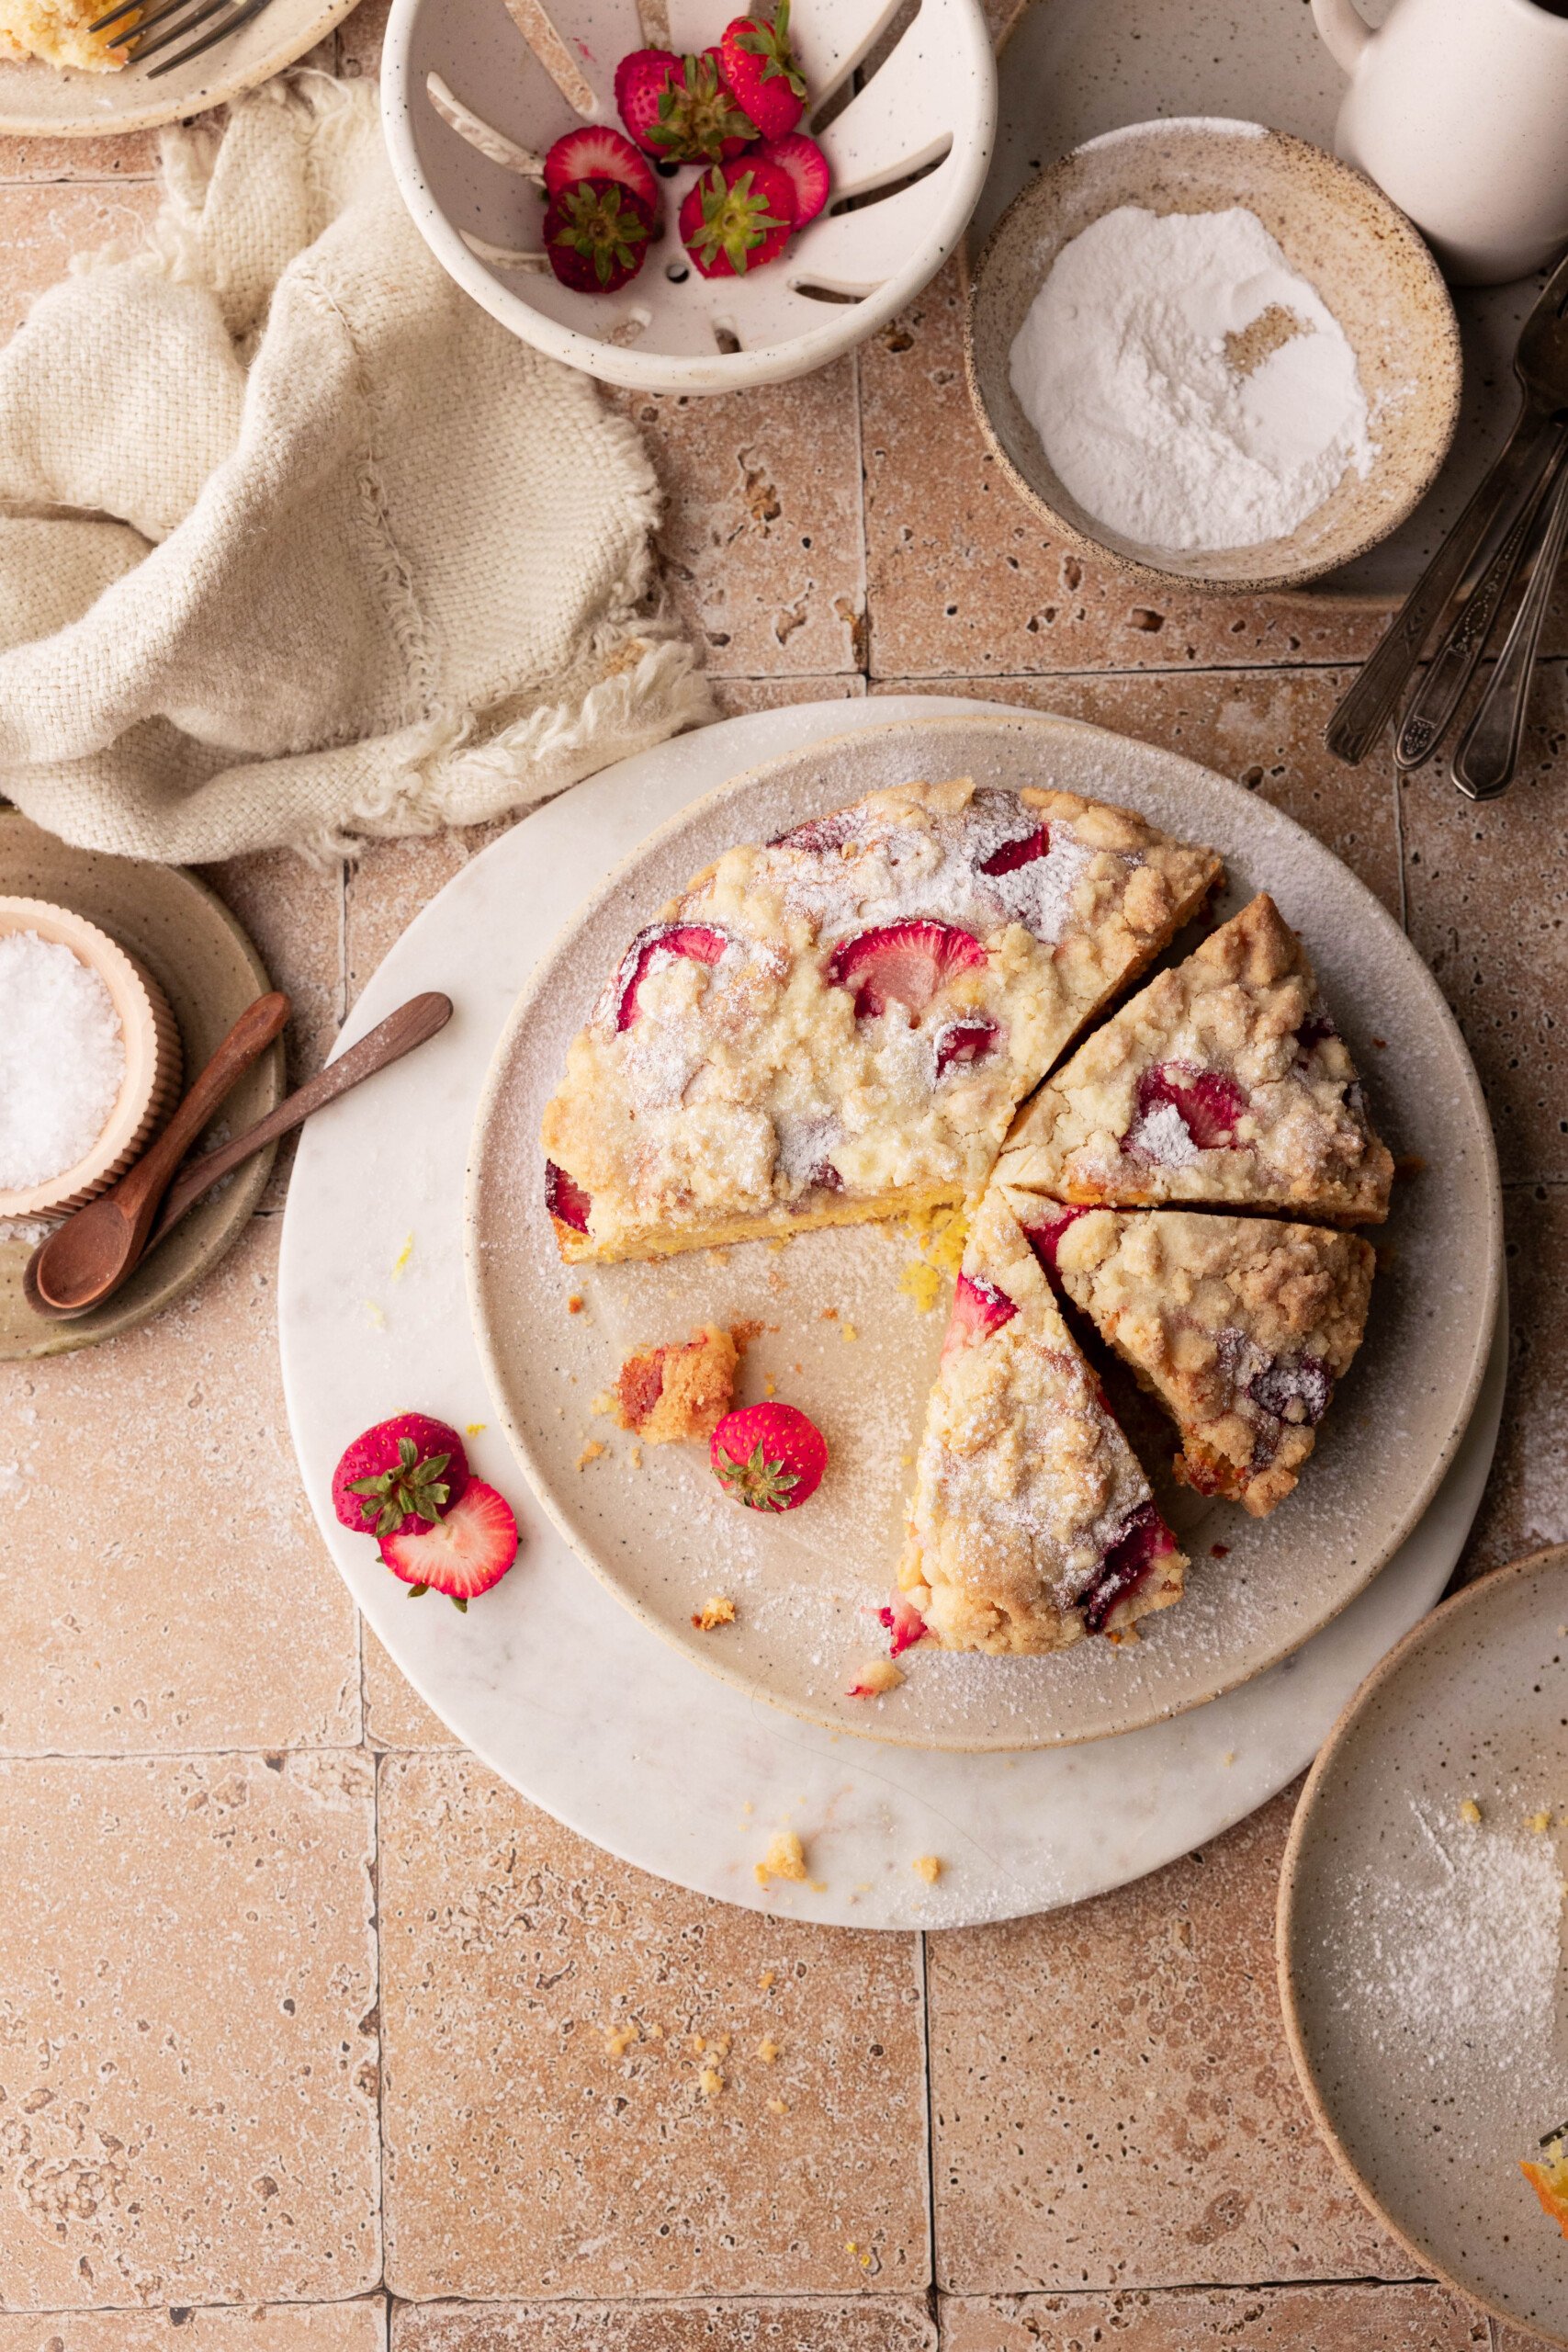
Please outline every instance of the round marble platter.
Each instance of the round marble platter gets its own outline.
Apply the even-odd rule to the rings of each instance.
[[[1534,2337],[1568,2346],[1568,2245],[1518,2168],[1568,2117],[1568,1979],[1565,1975],[1563,1862],[1568,1857],[1568,1547],[1554,1547],[1479,1579],[1412,1631],[1359,1691],[1325,1747],[1303,1792],[1282,1871],[1279,1914],[1279,1978],[1292,2055],[1320,2130],[1372,2214],[1409,2249],[1417,2265]]]
[[[828,1923],[902,1928],[981,1923],[1068,1904],[1140,1876],[1242,1819],[1302,1770],[1362,1676],[1442,1591],[1477,1506],[1495,1444],[1506,1354],[1500,1321],[1471,1425],[1425,1514],[1393,1560],[1331,1624],[1270,1671],[1193,1713],[1107,1742],[1026,1753],[944,1753],[852,1740],[725,1685],[639,1623],[584,1567],[526,1489],[491,1406],[464,1303],[464,1175],[475,1111],[513,1004],[562,919],[657,827],[695,797],[768,759],[856,727],[998,709],[954,697],[810,704],[730,720],[619,764],[536,813],[468,864],[406,932],[355,1006],[344,1046],[420,988],[446,988],[457,1008],[443,1036],[307,1126],[289,1190],[279,1283],[280,1344],[291,1428],[324,1537],[356,1600],[403,1673],[456,1735],[510,1782],[568,1826],[624,1860],[707,1895]],[[475,1465],[519,1505],[525,1540],[513,1573],[465,1615],[408,1594],[330,1513],[330,1473],[345,1439],[378,1418],[414,1404],[481,1430],[468,1441]],[[813,1883],[759,1887],[753,1871],[773,1829],[788,1824],[807,1840]],[[913,1874],[914,1858],[936,1854],[944,1869],[934,1887]]]
[[[79,912],[120,943],[159,982],[174,1012],[184,1047],[183,1092],[206,1063],[240,1012],[273,986],[254,945],[231,912],[203,881],[181,868],[81,850],[60,841],[12,808],[0,809],[0,892],[39,898]],[[86,1315],[59,1321],[38,1314],[25,1297],[22,1274],[51,1219],[0,1219],[0,1363],[73,1351],[132,1329],[190,1290],[238,1239],[264,1192],[276,1155],[276,1145],[256,1155],[196,1205],[112,1298]],[[254,1125],[284,1099],[284,1046],[278,1041],[239,1080],[204,1141],[209,1146]]]
[[[1471,1060],[1429,972],[1387,912],[1327,849],[1256,796],[1177,755],[1060,718],[975,713],[859,729],[779,758],[689,802],[623,864],[542,957],[499,1046],[475,1132],[470,1188],[469,1291],[491,1394],[536,1495],[583,1558],[647,1623],[738,1689],[850,1734],[930,1747],[1014,1749],[1114,1736],[1206,1702],[1295,1650],[1360,1591],[1419,1518],[1468,1423],[1492,1339],[1501,1268],[1500,1196],[1491,1132]],[[923,1314],[899,1281],[917,1251],[900,1227],[864,1225],[619,1268],[562,1266],[543,1203],[542,1115],[579,1030],[633,936],[731,842],[761,840],[907,778],[967,776],[984,786],[1055,786],[1134,808],[1169,833],[1213,845],[1227,864],[1222,919],[1267,886],[1303,933],[1391,1148],[1431,1170],[1399,1186],[1365,1341],[1290,1505],[1260,1522],[1224,1504],[1182,1512],[1178,1524],[1192,1564],[1182,1606],[1147,1619],[1135,1645],[1087,1641],[1049,1658],[911,1651],[901,1688],[873,1702],[848,1694],[886,1643],[875,1613],[889,1599],[947,1305]],[[681,1340],[706,1321],[760,1323],[738,1395],[746,1403],[775,1391],[808,1411],[829,1438],[829,1472],[808,1510],[776,1518],[741,1512],[716,1487],[701,1448],[639,1449],[590,1407],[632,1348]],[[735,1601],[738,1620],[716,1634],[694,1627],[694,1615],[715,1591]]]

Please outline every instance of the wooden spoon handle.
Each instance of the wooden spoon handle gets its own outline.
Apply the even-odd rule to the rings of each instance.
[[[175,1169],[240,1078],[280,1034],[292,1010],[288,995],[274,990],[257,999],[240,1015],[186,1092],[165,1126],[115,1190],[123,1213],[133,1218],[159,1197]]]
[[[434,1035],[448,1021],[454,1009],[449,997],[430,991],[407,1001],[246,1132],[203,1156],[172,1183],[149,1246],[154,1246],[204,1193],[247,1159],[305,1121],[307,1117]]]

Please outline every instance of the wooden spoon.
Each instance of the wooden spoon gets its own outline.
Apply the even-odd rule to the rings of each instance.
[[[141,1257],[161,1200],[178,1164],[238,1080],[281,1033],[292,1009],[288,996],[276,990],[255,1000],[236,1021],[159,1135],[116,1185],[69,1217],[36,1248],[24,1272],[24,1293],[38,1312],[54,1316],[80,1314],[107,1297],[121,1284]]]
[[[435,1035],[452,1016],[451,999],[431,991],[408,1001],[246,1132],[198,1159],[171,1183],[157,1220],[125,1263],[115,1270],[107,1288],[96,1288],[85,1297],[76,1278],[74,1257],[62,1279],[51,1260],[43,1281],[35,1283],[35,1272],[66,1231],[101,1204],[91,1204],[36,1250],[23,1280],[30,1302],[41,1313],[57,1317],[84,1313],[120,1284],[146,1251],[157,1246],[199,1197],[243,1162],[322,1107]],[[225,1052],[235,1032],[219,1051]]]

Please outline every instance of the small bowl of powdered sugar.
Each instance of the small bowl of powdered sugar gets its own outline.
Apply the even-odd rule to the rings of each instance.
[[[29,1217],[76,1208],[103,1191],[129,1168],[169,1113],[180,1079],[183,1056],[178,1028],[162,989],[137,961],[96,926],[66,909],[26,897],[0,897],[0,1217]]]
[[[1108,555],[1135,574],[1234,591],[1297,585],[1349,561],[1394,530],[1430,486],[1450,443],[1460,408],[1461,358],[1457,321],[1440,274],[1417,232],[1369,179],[1303,141],[1248,122],[1191,119],[1138,124],[1087,142],[1045,170],[1004,213],[975,268],[965,348],[971,391],[987,435],[1014,487],[1066,543]]]

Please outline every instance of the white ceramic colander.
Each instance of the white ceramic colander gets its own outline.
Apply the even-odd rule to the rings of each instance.
[[[826,151],[834,184],[828,209],[794,238],[779,260],[745,277],[705,280],[687,262],[673,224],[694,169],[661,181],[665,233],[637,278],[615,295],[577,294],[543,271],[487,261],[475,248],[536,249],[543,211],[533,184],[478,152],[437,114],[427,93],[430,75],[521,148],[538,153],[581,119],[618,122],[613,94],[615,65],[626,51],[649,44],[695,52],[713,43],[745,0],[551,0],[548,16],[536,0],[393,0],[382,70],[383,112],[393,169],[417,226],[449,275],[519,338],[601,379],[637,390],[708,392],[787,379],[820,367],[871,334],[930,279],[957,243],[981,191],[997,117],[995,62],[978,0],[922,0],[906,25],[907,0],[794,0],[790,33],[811,94],[803,123]]]

